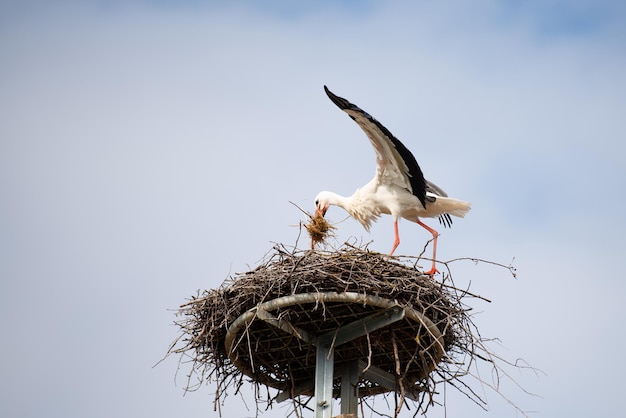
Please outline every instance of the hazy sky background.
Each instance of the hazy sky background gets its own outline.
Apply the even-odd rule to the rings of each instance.
[[[217,288],[228,275],[253,268],[276,242],[295,246],[302,213],[288,201],[312,211],[316,192],[326,189],[349,195],[374,174],[374,152],[360,129],[323,94],[323,84],[371,113],[412,150],[427,176],[451,195],[474,203],[470,214],[441,235],[439,258],[478,257],[517,266],[518,280],[494,266],[454,263],[455,282],[491,299],[491,304],[475,302],[476,321],[484,337],[500,337],[499,353],[512,361],[520,356],[547,375],[514,374],[535,398],[507,385],[505,395],[535,416],[612,416],[623,409],[624,364],[620,357],[626,350],[623,271],[626,158],[626,4],[620,1],[369,1],[226,1],[139,1],[29,1],[0,3],[0,329],[0,417],[212,417],[213,385],[184,396],[184,370],[175,381],[177,358],[170,358],[153,369],[179,331],[172,324],[175,309],[199,289]],[[491,409],[486,413],[449,387],[446,392],[448,417],[519,417],[497,394],[484,390]],[[384,217],[368,235],[354,219],[340,223],[336,240],[371,241],[370,249],[387,253],[393,240],[391,219]],[[399,254],[417,255],[430,235],[416,224],[402,222]],[[226,416],[255,416],[234,396],[225,405]],[[338,223],[346,214],[333,207],[326,216]],[[283,418],[289,405],[263,415]],[[434,406],[428,416],[443,417],[446,410]]]

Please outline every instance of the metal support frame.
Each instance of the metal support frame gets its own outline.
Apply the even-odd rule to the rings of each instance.
[[[316,337],[282,319],[276,317],[266,310],[261,308],[257,309],[257,316],[268,323],[303,340],[316,346],[316,364],[314,388],[315,404],[315,418],[330,418],[332,414],[333,382],[334,378],[334,348],[366,334],[401,320],[405,317],[405,310],[399,306],[394,306],[375,313],[367,317],[350,323],[320,336]],[[357,406],[357,386],[360,372],[357,360],[342,365],[339,372],[341,376],[341,414],[356,414]]]
[[[333,384],[335,377],[341,377],[341,386],[340,393],[342,414],[356,414],[358,403],[358,382],[362,377],[392,391],[396,384],[394,376],[372,365],[367,365],[363,360],[357,359],[337,365],[336,371],[334,361],[334,349],[338,346],[404,319],[407,315],[425,326],[437,342],[439,350],[443,352],[443,336],[432,322],[421,314],[410,309],[408,310],[388,300],[375,296],[358,294],[351,292],[339,293],[329,292],[318,294],[298,294],[284,297],[263,303],[240,316],[229,328],[225,342],[226,349],[230,353],[235,345],[237,332],[255,318],[259,319],[316,347],[316,365],[314,382],[310,382],[280,393],[276,398],[278,402],[286,400],[295,394],[300,394],[314,389],[315,403],[315,418],[332,418]],[[301,303],[321,302],[366,302],[372,306],[378,306],[381,310],[321,335],[316,336],[271,313],[275,309]],[[407,392],[407,397],[412,398],[411,394]],[[233,360],[234,364],[238,364],[237,360]]]
[[[327,333],[317,338],[315,385],[315,418],[332,418],[332,394],[334,375],[334,348],[373,331],[384,327],[403,319],[406,311],[400,306],[394,306],[375,313],[365,318],[352,322],[337,329]],[[357,400],[355,392],[352,386],[352,382],[358,383],[358,363],[352,362],[341,368],[342,377],[341,388],[341,395],[342,413],[352,413],[356,413]],[[347,383],[346,388],[343,383]],[[347,396],[345,400],[343,395]]]

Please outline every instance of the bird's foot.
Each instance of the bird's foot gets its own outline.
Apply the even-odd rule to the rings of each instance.
[[[434,265],[430,270],[423,273],[425,275],[431,276],[431,279],[436,273],[440,273],[439,272]]]

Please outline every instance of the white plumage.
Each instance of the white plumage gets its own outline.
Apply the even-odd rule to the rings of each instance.
[[[433,235],[433,252],[432,269],[425,273],[432,275],[437,272],[435,263],[438,232],[421,222],[420,217],[437,217],[444,226],[451,226],[451,215],[462,218],[470,209],[471,203],[448,197],[444,191],[424,178],[423,174],[412,153],[379,122],[363,110],[346,100],[335,95],[324,85],[325,91],[330,99],[356,122],[367,135],[376,153],[376,173],[373,179],[362,187],[356,190],[352,196],[346,197],[327,191],[320,192],[315,199],[316,211],[323,216],[330,205],[339,206],[345,210],[369,232],[372,223],[382,214],[388,214],[393,217],[394,229],[394,243],[389,255],[393,254],[400,242],[397,222],[402,218],[418,223]]]

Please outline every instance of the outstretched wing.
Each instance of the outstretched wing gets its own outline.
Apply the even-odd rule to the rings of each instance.
[[[369,114],[345,99],[337,96],[324,86],[325,91],[328,96],[337,106],[348,114],[361,128],[365,132],[376,152],[377,176],[379,184],[383,183],[392,184],[405,188],[418,198],[424,207],[426,206],[426,182],[422,172],[412,153],[386,128]]]

